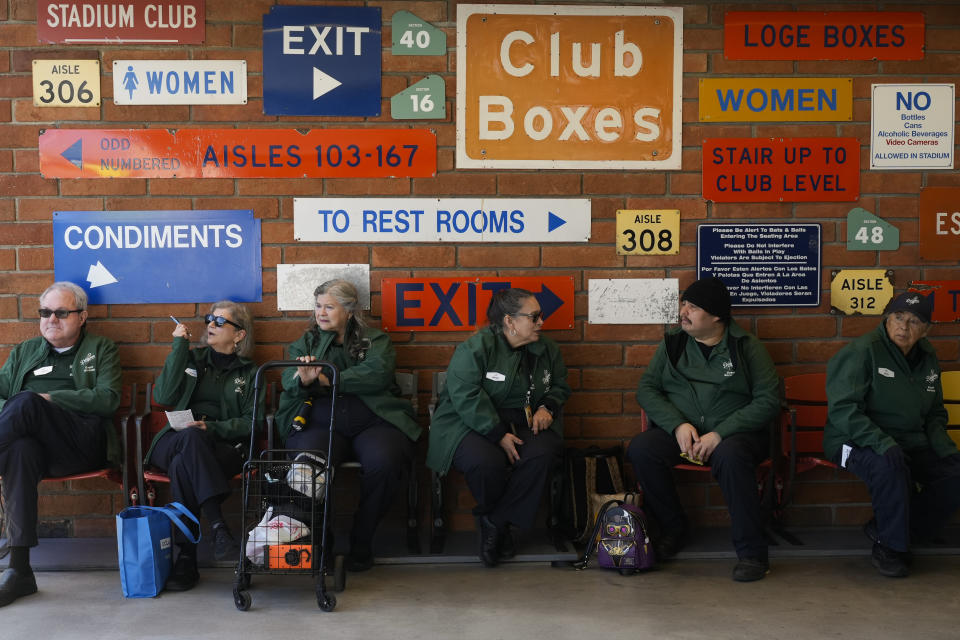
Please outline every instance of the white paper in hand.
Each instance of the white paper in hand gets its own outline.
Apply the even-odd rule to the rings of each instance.
[[[166,416],[172,429],[179,431],[187,427],[188,424],[195,421],[192,410],[188,409],[187,410],[177,411],[166,411]]]

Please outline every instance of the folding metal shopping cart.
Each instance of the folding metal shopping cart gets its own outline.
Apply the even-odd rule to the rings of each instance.
[[[327,591],[326,576],[331,572],[334,577],[334,590],[341,589],[346,582],[342,558],[333,558],[328,522],[332,522],[331,495],[332,469],[326,464],[327,454],[321,451],[295,451],[277,448],[274,441],[275,421],[267,419],[267,447],[257,455],[255,451],[257,411],[255,406],[249,456],[243,471],[242,522],[243,542],[237,566],[233,592],[235,605],[241,611],[248,611],[253,600],[249,592],[252,574],[307,575],[313,576],[318,606],[324,611],[332,611],[336,605],[336,597]],[[321,367],[330,381],[330,414],[328,452],[332,446],[334,412],[340,373],[332,363],[317,361],[306,363],[294,361],[269,361],[258,368],[255,379],[254,397],[260,399],[264,373],[267,369],[309,366]]]

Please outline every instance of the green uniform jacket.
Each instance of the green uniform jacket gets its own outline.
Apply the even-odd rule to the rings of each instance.
[[[108,461],[119,465],[121,458],[120,446],[113,425],[113,416],[119,405],[121,396],[121,370],[117,355],[117,347],[111,339],[86,333],[84,329],[80,336],[80,341],[71,369],[76,390],[59,390],[50,393],[52,402],[63,409],[76,413],[101,416],[101,424],[106,434]],[[21,391],[27,374],[36,368],[48,355],[53,347],[41,336],[20,343],[12,350],[0,373],[0,411],[9,398]]]
[[[500,423],[498,411],[504,398],[508,396],[521,369],[522,350],[513,349],[503,337],[486,326],[457,347],[447,370],[445,386],[439,395],[436,409],[431,421],[428,452],[426,462],[429,467],[442,474],[449,470],[455,452],[461,441],[471,429],[485,436]],[[534,388],[531,393],[531,407],[534,411],[544,404],[555,413],[550,429],[563,436],[562,406],[572,392],[566,381],[567,371],[557,344],[548,338],[541,337],[538,341],[526,345],[526,349],[534,356]]]
[[[258,365],[249,359],[238,357],[221,381],[220,398],[220,416],[233,416],[227,419],[206,421],[207,430],[220,440],[234,443],[249,439],[254,409],[254,380]],[[210,346],[190,349],[189,339],[175,336],[171,352],[166,359],[162,370],[155,383],[153,394],[154,400],[159,404],[171,406],[176,410],[187,409],[203,369],[209,361]],[[158,439],[172,428],[167,424],[154,438],[144,460],[147,464]],[[266,394],[262,389],[260,407]]]
[[[826,388],[828,400],[828,414],[824,434],[824,452],[829,459],[834,459],[844,443],[850,443],[859,447],[869,447],[880,455],[897,443],[906,451],[930,447],[940,458],[958,452],[957,447],[945,431],[948,415],[944,406],[938,360],[932,345],[923,337],[914,348],[920,350],[921,357],[915,367],[911,368],[902,352],[887,336],[885,324],[881,323],[876,329],[848,344],[830,359],[827,367]]]
[[[392,344],[387,334],[377,329],[366,327],[363,331],[363,338],[369,341],[369,347],[364,351],[362,359],[345,355],[350,364],[340,372],[338,393],[355,395],[376,415],[400,429],[410,440],[417,441],[423,429],[416,422],[412,404],[400,395],[395,378],[396,355]],[[282,377],[283,388],[276,416],[276,427],[281,438],[286,439],[292,428],[292,423],[304,400],[311,396],[311,389],[301,386],[295,368],[284,369]],[[337,334],[314,326],[289,348],[289,359],[295,359],[303,355],[312,355],[323,361]]]
[[[640,380],[636,397],[639,404],[657,426],[671,433],[681,424],[690,422],[700,434],[715,432],[723,438],[736,433],[759,431],[769,428],[779,409],[779,379],[769,353],[757,338],[731,321],[722,339],[712,350],[709,359],[705,361],[697,343],[679,327],[668,331]]]

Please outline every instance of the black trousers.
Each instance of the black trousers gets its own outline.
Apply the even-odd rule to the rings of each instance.
[[[521,459],[510,466],[505,452],[498,444],[473,431],[468,432],[456,449],[451,465],[464,474],[469,488],[477,504],[473,511],[476,516],[486,515],[498,526],[512,524],[522,529],[532,529],[550,473],[562,454],[562,439],[560,435],[548,429],[535,435],[526,425],[517,427],[516,435],[525,443],[516,447]]]
[[[199,518],[201,505],[211,499],[222,501],[228,497],[231,491],[229,483],[231,478],[243,470],[243,455],[241,451],[229,443],[218,440],[209,432],[195,428],[187,428],[180,431],[169,430],[157,442],[150,456],[150,463],[169,476],[171,481],[171,492],[175,501],[180,502]]]
[[[933,537],[960,507],[960,453],[940,458],[930,448],[906,452],[902,460],[891,461],[887,456],[877,454],[868,447],[852,447],[845,468],[864,480],[870,493],[881,544],[894,550],[903,552],[909,549],[911,537],[923,539]],[[842,451],[834,462],[839,464]]]
[[[764,533],[764,520],[756,480],[756,466],[769,455],[769,435],[765,432],[735,434],[722,439],[708,460],[713,476],[718,482],[730,513],[733,543],[739,557],[767,558],[767,543]],[[673,434],[659,428],[652,428],[633,437],[628,449],[628,455],[643,491],[644,506],[659,523],[665,532],[676,535],[687,529],[687,520],[682,508],[671,470],[674,465],[685,462],[680,456],[680,448]]]
[[[330,397],[315,398],[308,422],[302,431],[292,431],[285,443],[286,448],[298,451],[313,450],[327,452],[328,464],[335,466],[346,460],[357,460],[361,466],[361,493],[351,532],[351,550],[360,553],[371,553],[375,531],[396,497],[406,485],[403,481],[412,464],[413,450],[411,441],[395,426],[376,415],[356,396],[346,395],[337,398],[332,451],[328,452],[330,416]]]
[[[8,542],[11,546],[36,546],[38,542],[38,484],[43,477],[69,475],[106,467],[106,436],[99,416],[77,414],[63,409],[32,391],[23,391],[10,398],[0,412],[0,474],[3,480],[3,493],[7,518],[6,527]]]

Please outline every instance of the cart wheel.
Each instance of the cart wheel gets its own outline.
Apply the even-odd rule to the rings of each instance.
[[[252,603],[252,597],[247,591],[234,588],[234,600],[236,608],[241,611],[248,611]]]
[[[322,595],[318,595],[318,605],[321,610],[325,612],[333,611],[337,604],[336,597],[332,594],[324,594]]]
[[[235,586],[241,590],[246,590],[250,588],[251,582],[251,572],[244,570],[248,568],[245,561],[238,564],[237,568],[235,571]]]
[[[347,576],[345,566],[345,557],[341,554],[335,555],[333,578],[334,576],[333,592],[343,592],[346,586]]]

